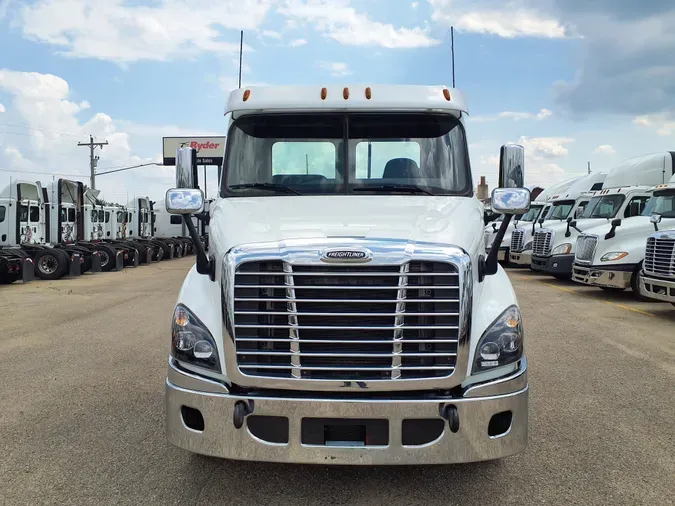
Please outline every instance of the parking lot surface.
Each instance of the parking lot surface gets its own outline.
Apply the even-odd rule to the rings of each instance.
[[[572,505],[673,504],[673,478],[675,474],[675,306],[634,301],[630,292],[615,294],[554,279],[525,270],[509,270],[524,314],[530,373],[530,440],[526,452],[500,461],[454,466],[361,468],[264,464],[227,461],[197,456],[167,445],[164,432],[164,388],[171,313],[181,282],[195,258],[186,258],[114,273],[0,287],[0,309],[4,315],[0,345],[0,381],[2,385],[2,408],[0,412],[0,504],[235,504],[298,505],[353,504],[525,505],[534,504]]]

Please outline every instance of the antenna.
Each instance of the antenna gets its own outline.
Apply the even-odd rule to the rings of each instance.
[[[592,173],[591,172],[591,164],[589,160],[588,165],[588,174]]]
[[[455,27],[451,26],[451,49],[452,71],[452,85],[454,89],[455,87],[455,67],[454,46],[454,28]]]
[[[242,65],[243,53],[243,34],[244,34],[243,30],[241,30],[240,35],[240,42],[239,63],[239,70],[238,87],[241,88]]]

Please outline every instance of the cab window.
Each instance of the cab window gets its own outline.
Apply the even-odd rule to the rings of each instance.
[[[27,222],[28,220],[28,206],[24,205],[20,205],[19,208],[19,221],[22,222]]]
[[[648,196],[637,196],[632,199],[626,207],[624,214],[624,218],[641,215],[649,198]]]
[[[91,221],[94,223],[98,222],[98,215],[97,211],[93,210],[91,213]]]
[[[105,223],[109,223],[110,221],[110,212],[105,212]]]
[[[99,210],[98,213],[98,218],[99,222],[104,222],[105,220],[104,216],[104,212],[103,210]]]
[[[68,221],[71,222],[75,222],[75,209],[73,208],[69,208],[68,211]]]
[[[62,207],[60,210],[60,218],[61,222],[66,222],[67,220],[67,209]]]
[[[170,223],[173,225],[179,225],[182,223],[182,219],[181,216],[176,215],[172,215],[170,218]]]
[[[39,222],[40,216],[39,207],[35,206],[31,206],[30,209],[30,221],[33,222]]]
[[[4,221],[6,212],[6,207],[4,206],[0,206],[0,223]]]

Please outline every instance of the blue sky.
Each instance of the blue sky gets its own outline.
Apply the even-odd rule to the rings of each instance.
[[[52,174],[72,174],[88,180],[88,150],[75,145],[92,135],[111,144],[98,153],[100,168],[128,166],[160,160],[162,135],[223,134],[223,111],[228,91],[237,84],[239,30],[243,29],[245,42],[243,84],[321,84],[332,83],[451,84],[450,25],[455,26],[456,84],[467,94],[471,113],[468,130],[474,179],[484,174],[494,187],[498,149],[505,142],[520,142],[527,148],[527,182],[548,184],[585,172],[588,160],[594,170],[605,170],[627,157],[673,148],[675,76],[675,7],[664,1],[597,0],[590,5],[582,0],[417,0],[222,0],[218,3],[204,0],[97,0],[0,0],[0,186],[14,177],[49,182]],[[160,197],[173,180],[173,169],[153,166],[98,178],[98,186],[108,198],[121,202],[137,193]]]

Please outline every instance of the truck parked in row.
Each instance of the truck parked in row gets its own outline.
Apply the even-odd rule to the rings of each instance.
[[[672,202],[671,197],[656,194],[657,190],[669,188],[666,183],[650,189],[642,212],[637,216],[613,219],[611,223],[606,223],[588,229],[577,239],[577,250],[573,267],[573,278],[576,282],[599,287],[608,291],[622,291],[630,287],[637,300],[646,300],[641,291],[641,279],[645,257],[645,246],[655,227],[663,229],[675,228],[675,217],[671,208]],[[675,185],[675,174],[670,181]],[[659,219],[658,224],[651,220]],[[672,156],[667,154],[669,160]]]
[[[438,464],[496,459],[521,452],[527,445],[528,387],[522,316],[510,280],[497,261],[497,249],[485,250],[483,239],[484,207],[474,194],[465,134],[466,103],[460,91],[443,87],[381,85],[370,87],[252,87],[232,91],[227,105],[228,137],[218,198],[209,211],[209,246],[205,251],[190,216],[203,212],[204,198],[198,187],[195,149],[179,148],[176,156],[177,188],[166,192],[167,211],[184,216],[196,250],[196,263],[186,276],[173,311],[166,391],[166,432],[169,442],[192,452],[233,459],[298,463],[364,464]],[[523,185],[523,146],[505,145],[500,156],[500,187],[492,192],[492,208],[505,216],[495,241],[499,244],[513,216],[528,212],[531,194]],[[308,151],[317,155],[308,170],[305,159]]]
[[[653,201],[648,204],[649,209],[645,209],[645,214],[650,213],[652,222],[656,231],[647,238],[640,282],[640,293],[646,298],[669,302],[675,306],[675,225],[671,225],[675,217],[675,177],[666,185],[661,186],[654,191]],[[667,220],[670,225],[665,225],[662,220]]]

